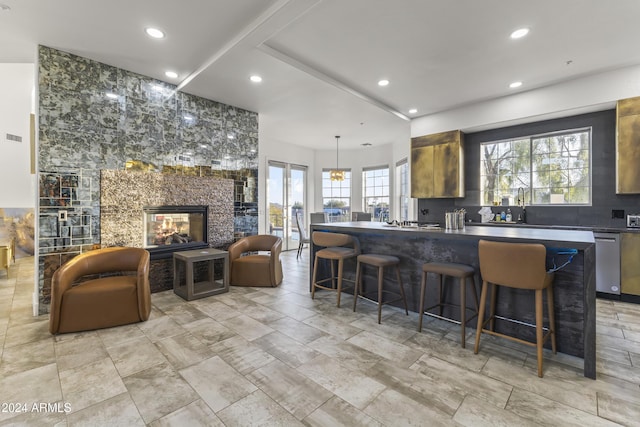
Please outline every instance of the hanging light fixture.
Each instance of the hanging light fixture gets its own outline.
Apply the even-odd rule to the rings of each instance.
[[[330,180],[333,181],[344,181],[345,177],[345,171],[340,169],[339,168],[338,156],[339,152],[338,148],[338,144],[340,136],[338,134],[336,137],[335,135],[336,141],[336,167],[337,168],[330,170]]]

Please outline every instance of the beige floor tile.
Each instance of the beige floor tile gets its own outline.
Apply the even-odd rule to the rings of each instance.
[[[176,305],[184,304],[185,300],[180,297],[173,292],[173,290],[169,290],[161,292],[152,294],[152,305],[162,311],[166,310]]]
[[[174,368],[179,370],[214,356],[214,352],[189,332],[184,334],[175,336],[158,341],[155,344],[173,366]]]
[[[627,426],[632,426],[640,423],[640,401],[634,396],[615,396],[605,393],[598,393],[598,415],[603,418]]]
[[[610,326],[597,322],[596,325],[596,330],[597,334],[607,335],[611,337],[620,338],[624,339],[625,337],[622,329],[618,327]]]
[[[264,324],[265,324],[282,318],[286,316],[282,313],[265,306],[257,305],[257,306],[246,312],[245,311],[246,315]]]
[[[286,317],[269,323],[269,326],[287,336],[303,344],[307,344],[319,338],[327,335],[326,333],[316,328],[294,319]]]
[[[308,325],[327,333],[340,339],[345,340],[353,336],[362,331],[362,329],[355,327],[336,318],[328,315],[317,315],[306,319],[302,322]]]
[[[227,427],[232,427],[236,426],[243,427],[248,425],[263,426],[302,426],[304,425],[260,390],[257,390],[248,396],[236,402],[218,413],[219,417]]]
[[[348,366],[352,369],[365,373],[375,365],[383,357],[366,349],[353,344],[330,335],[321,338],[309,344],[310,347],[327,356],[341,361],[344,365]]]
[[[412,347],[421,349],[428,356],[437,357],[472,371],[480,372],[491,355],[480,350],[479,354],[474,354],[473,347],[470,342],[466,348],[462,348],[459,343],[444,338],[437,340],[433,338],[433,335],[425,334],[417,334],[404,344]]]
[[[219,322],[223,325],[227,327],[246,339],[250,341],[261,337],[274,331],[272,328],[246,315],[241,315]]]
[[[254,392],[258,388],[219,357],[215,356],[211,358],[185,369],[181,370],[180,373],[191,386],[211,409],[217,413],[224,408]]]
[[[166,363],[143,370],[122,379],[145,422],[149,423],[166,415],[194,401],[198,400],[199,396],[174,368]]]
[[[551,373],[545,373],[544,378],[538,378],[537,369],[534,365],[521,367],[515,366],[495,358],[488,361],[483,370],[483,374],[501,381],[520,389],[554,400],[563,405],[570,406],[591,414],[597,414],[597,403],[595,391],[588,388],[576,386],[576,382],[583,381],[574,371],[575,380],[555,376]]]
[[[237,336],[237,333],[229,328],[210,318],[208,318],[185,325],[184,328],[188,331],[205,345],[212,345],[224,340]]]
[[[640,385],[640,366],[631,366],[613,361],[605,360],[600,359],[596,361],[596,372],[612,376],[632,382]]]
[[[615,349],[615,348],[601,346],[596,349],[596,356],[598,360],[606,361],[610,361],[625,365],[632,366],[630,354],[628,351]]]
[[[467,395],[453,417],[453,421],[461,425],[469,427],[510,427],[514,426],[523,427],[536,427],[540,425],[534,421],[524,418],[504,408],[495,406],[491,403],[472,395]]]
[[[257,345],[240,336],[233,337],[210,346],[211,350],[218,355],[227,363],[241,374],[245,375],[256,369],[268,364],[275,360],[275,357],[265,351]]]
[[[4,346],[6,348],[42,340],[50,339],[51,335],[49,332],[49,323],[48,319],[37,318],[38,320],[28,323],[22,323],[10,322],[6,332]]]
[[[368,415],[354,407],[340,398],[334,396],[327,402],[304,419],[303,422],[310,427],[324,427],[328,426],[337,427],[382,427],[382,424]]]
[[[58,370],[62,372],[68,369],[73,369],[102,359],[108,356],[107,352],[102,341],[95,332],[88,332],[77,334],[67,334],[63,337],[61,336],[55,337],[62,340],[55,343],[55,348]]]
[[[196,321],[204,319],[208,317],[205,313],[201,312],[198,308],[187,303],[173,305],[164,310],[163,310],[165,314],[175,321],[177,324],[182,325],[188,324]]]
[[[92,406],[80,411],[68,415],[67,419],[70,426],[85,426],[89,427],[102,426],[128,426],[132,427],[139,426],[143,427],[145,424],[135,404],[128,393],[124,393],[120,395]]]
[[[538,423],[539,425],[558,426],[557,425],[582,427],[587,426],[617,426],[618,424],[609,421],[594,414],[588,413],[575,408],[569,405],[563,404],[534,393],[515,388],[507,405],[506,409],[511,411],[522,417]]]
[[[151,423],[149,427],[179,427],[183,426],[194,427],[225,427],[221,420],[215,414],[202,400],[198,400],[165,416]]]
[[[283,301],[278,300],[268,305],[269,308],[275,311],[285,315],[296,320],[302,321],[317,314],[315,312],[297,304],[293,304],[283,303]]]
[[[413,337],[417,334],[417,322],[413,325],[409,325],[406,321],[404,314],[396,316],[395,315],[384,319],[381,324],[377,324],[377,313],[373,313],[370,318],[364,318],[351,322],[351,325],[363,330],[370,332],[394,342],[403,343]],[[400,319],[399,321],[395,319]]]
[[[164,316],[159,318],[140,323],[138,326],[147,337],[153,342],[173,336],[182,334],[187,331],[182,327],[169,316]]]
[[[60,372],[60,382],[65,402],[68,402],[71,406],[71,412],[76,412],[92,405],[111,398],[127,391],[127,390],[110,357],[105,357],[104,359],[71,369]]]
[[[291,367],[295,368],[313,359],[319,355],[318,352],[279,332],[273,332],[252,342],[268,353]]]
[[[212,319],[219,322],[242,314],[242,313],[215,299],[218,296],[214,296],[193,301],[191,304],[197,308]]]
[[[97,333],[106,348],[121,345],[128,341],[145,337],[144,333],[140,329],[137,324],[130,324],[117,327],[102,329],[97,331]]]
[[[300,373],[279,361],[275,361],[267,365],[254,371],[246,377],[255,384],[272,399],[300,420],[304,418],[324,403],[334,395],[316,383],[308,379]]]
[[[7,348],[2,353],[2,357],[0,363],[0,377],[5,377],[17,373],[25,371],[50,364],[56,361],[53,339],[48,339]]]
[[[107,350],[120,376],[125,377],[135,373],[166,362],[166,358],[148,338],[144,337],[139,339],[129,340],[119,345],[108,348]]]
[[[403,425],[408,426],[414,425],[418,426],[426,423],[430,426],[449,426],[453,424],[450,414],[443,413],[432,407],[424,405],[401,394],[394,390],[385,390],[372,401],[364,410],[364,412],[379,421],[388,426],[399,426]]]
[[[56,364],[52,364],[47,365],[1,378],[0,379],[0,403],[25,403],[30,406],[34,403],[53,403],[62,401],[62,393]],[[20,414],[12,411],[4,412],[0,411],[0,421],[4,421]]]
[[[357,346],[388,360],[399,366],[408,368],[410,366],[424,354],[423,352],[388,339],[371,332],[364,331],[350,338],[347,342]]]
[[[339,397],[357,408],[362,409],[372,401],[386,386],[362,373],[345,366],[342,361],[322,355],[312,361],[299,367],[297,370],[310,379],[332,392]]]
[[[429,378],[434,382],[440,385],[445,390],[449,389],[453,392],[464,395],[471,394],[481,398],[499,407],[504,407],[512,392],[513,387],[503,382],[469,370],[436,357],[424,356],[412,366],[411,370],[418,372],[423,376]]]
[[[623,335],[626,340],[632,341],[636,343],[640,343],[640,332],[638,331],[626,330],[622,330]]]

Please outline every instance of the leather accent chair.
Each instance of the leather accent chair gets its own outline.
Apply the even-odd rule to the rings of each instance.
[[[255,235],[245,237],[240,239],[231,245],[228,250],[229,254],[230,272],[230,284],[236,286],[249,286],[276,287],[282,282],[283,276],[280,254],[282,249],[282,238],[271,235]],[[269,254],[250,253],[251,252],[268,251]]]
[[[149,318],[151,307],[150,289],[148,276],[150,255],[146,249],[126,247],[110,247],[83,253],[75,257],[60,267],[54,274],[52,281],[52,288],[49,331],[54,334],[99,329],[145,321]],[[98,276],[74,285],[81,277]],[[113,275],[121,272],[135,272],[135,275]],[[112,275],[101,276],[108,273]]]

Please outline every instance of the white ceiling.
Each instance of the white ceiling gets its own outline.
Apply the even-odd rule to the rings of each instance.
[[[525,91],[640,63],[640,0],[455,0],[106,0],[0,0],[9,10],[0,11],[0,63],[35,62],[38,43],[180,85],[183,91],[260,113],[260,138],[320,149],[333,149],[334,135],[341,135],[341,148],[354,148],[363,143],[386,144],[408,138],[410,118],[513,94],[508,83],[518,80],[525,82],[517,91]],[[151,40],[142,30],[149,25],[163,29],[168,36],[162,40]],[[524,39],[510,40],[510,31],[525,26],[532,30]],[[163,75],[168,68],[177,71],[181,77],[173,81]],[[263,82],[255,85],[248,79],[251,74],[261,74]],[[382,77],[391,80],[387,88],[376,85]],[[409,108],[418,108],[418,114],[408,114]]]

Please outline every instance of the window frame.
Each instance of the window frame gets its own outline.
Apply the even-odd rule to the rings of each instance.
[[[480,206],[490,206],[495,205],[496,201],[492,204],[486,204],[484,201],[485,188],[484,187],[484,164],[485,158],[483,154],[484,145],[529,140],[529,186],[525,188],[525,204],[528,206],[540,206],[547,207],[592,206],[593,200],[593,132],[592,126],[581,127],[549,132],[519,136],[497,140],[480,142],[479,147],[479,178],[480,182],[479,201]],[[534,203],[533,189],[534,173],[534,162],[533,145],[535,140],[573,134],[588,133],[588,145],[587,149],[589,158],[587,163],[588,171],[588,201],[584,203],[577,203],[573,202],[565,203]],[[565,168],[565,172],[573,168]],[[514,198],[513,202],[517,202],[517,198]],[[510,197],[515,196],[510,193]]]
[[[386,199],[386,218],[389,219],[391,206],[391,180],[390,173],[391,173],[389,165],[382,165],[362,168],[362,203],[363,211],[368,212],[369,205],[368,202],[371,199],[378,199],[378,204],[383,203]],[[377,189],[382,189],[381,194],[369,196],[367,194],[367,189],[373,189],[373,193],[375,194]],[[385,180],[385,176],[384,172],[386,172],[386,185],[379,185],[375,182],[379,179]],[[372,221],[380,221],[380,216],[375,216],[375,207],[372,213]],[[369,179],[373,180],[374,182],[371,188],[367,185]],[[384,208],[379,209],[379,215],[384,215]],[[375,174],[369,177],[367,174],[372,172]],[[383,172],[381,176],[375,175],[379,172]]]
[[[322,211],[325,212],[325,202],[332,200],[347,200],[346,208],[340,208],[343,212],[338,215],[330,214],[326,216],[329,222],[343,222],[350,221],[351,215],[351,204],[353,193],[352,187],[353,181],[351,168],[341,168],[339,169],[345,172],[345,181],[331,181],[329,175],[332,168],[323,168],[321,174],[322,188],[321,186],[322,196]],[[341,193],[345,190],[348,190],[348,197],[344,197]],[[325,197],[325,193],[327,190],[331,193],[329,197]],[[346,182],[348,182],[348,186],[342,185]],[[328,181],[329,187],[324,186]],[[338,195],[334,195],[336,190],[338,191]]]

